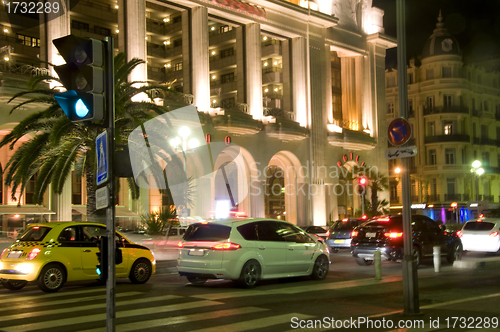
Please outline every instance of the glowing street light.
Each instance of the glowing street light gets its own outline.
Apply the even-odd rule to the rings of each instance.
[[[475,184],[476,198],[476,202],[480,203],[479,202],[479,177],[486,171],[480,166],[482,165],[480,161],[479,160],[475,160],[472,164],[471,173],[475,174]]]
[[[171,146],[177,151],[183,153],[184,161],[184,171],[186,174],[186,170],[187,160],[186,154],[188,151],[188,149],[194,149],[198,147],[199,145],[198,139],[194,138],[188,139],[191,132],[187,126],[182,126],[178,131],[179,136],[177,136],[170,140]]]

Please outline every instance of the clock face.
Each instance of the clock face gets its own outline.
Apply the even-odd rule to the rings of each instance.
[[[448,39],[443,40],[441,44],[442,48],[442,49],[444,52],[448,52],[452,50],[452,46],[453,42],[451,39],[447,38]]]

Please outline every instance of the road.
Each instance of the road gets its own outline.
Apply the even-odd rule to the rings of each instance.
[[[375,281],[373,266],[357,266],[348,253],[344,251],[330,256],[332,263],[329,274],[325,280],[315,281],[305,278],[298,278],[262,281],[258,287],[249,290],[240,288],[230,281],[210,281],[201,286],[193,286],[177,275],[174,261],[158,261],[158,271],[146,285],[134,285],[125,279],[117,279],[117,331],[215,331],[219,332],[258,331],[326,331],[334,324],[355,323],[345,331],[371,331],[375,328],[367,324],[387,324],[379,331],[478,331],[471,328],[459,329],[460,321],[455,321],[455,328],[450,328],[454,317],[474,318],[477,326],[485,326],[486,318],[499,317],[498,305],[500,298],[500,275],[497,269],[465,270],[456,268],[444,262],[441,273],[435,273],[432,264],[432,260],[423,263],[419,270],[420,306],[423,315],[407,316],[400,314],[403,307],[401,264],[388,262],[383,262],[383,280]],[[94,283],[69,283],[57,293],[47,294],[40,292],[33,282],[16,293],[0,288],[0,301],[2,308],[0,315],[0,331],[105,331],[105,287]],[[396,329],[398,323],[418,325],[419,321],[425,325],[418,328]],[[469,255],[465,259],[473,259],[482,255]],[[313,327],[316,321],[316,328],[307,329],[299,327]],[[366,324],[358,324],[359,319],[364,320]],[[434,327],[428,326],[432,320]]]

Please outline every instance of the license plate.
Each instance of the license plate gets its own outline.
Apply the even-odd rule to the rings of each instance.
[[[334,243],[344,243],[344,240],[335,240]]]
[[[193,256],[203,256],[204,254],[204,250],[202,249],[192,249],[188,251],[188,255]]]
[[[368,232],[367,234],[366,232],[366,237],[370,238],[375,237],[376,237],[376,233],[374,232]]]
[[[7,256],[7,258],[12,258],[16,259],[21,257],[22,253],[23,252],[10,252]]]

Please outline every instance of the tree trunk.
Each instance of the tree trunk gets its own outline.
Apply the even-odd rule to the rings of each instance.
[[[373,216],[375,216],[377,215],[378,199],[378,189],[376,184],[374,184],[371,188],[371,198],[372,212]]]

